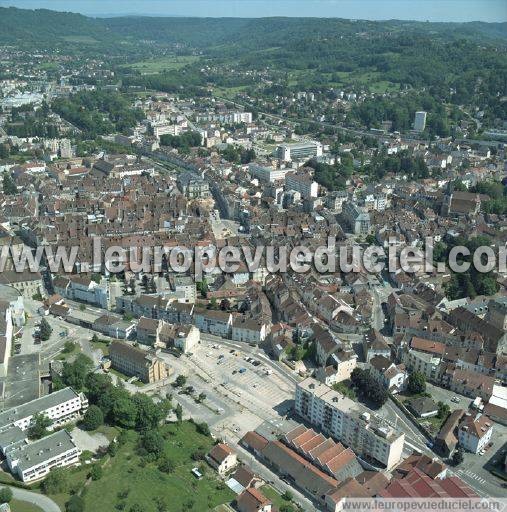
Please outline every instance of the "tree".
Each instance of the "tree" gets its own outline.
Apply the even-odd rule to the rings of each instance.
[[[287,504],[282,504],[279,509],[280,512],[295,512],[295,509],[293,505],[291,504],[289,504],[285,503]]]
[[[70,353],[75,349],[76,345],[77,344],[70,340],[67,340],[64,345],[64,347],[63,352],[68,354],[69,353]]]
[[[178,403],[175,409],[175,412],[177,419],[178,422],[181,423],[183,414],[183,410],[181,404]]]
[[[85,379],[85,384],[87,391],[87,395],[89,400],[92,404],[96,404],[101,396],[108,394],[113,387],[112,381],[110,376],[105,374],[89,373]]]
[[[167,457],[163,457],[158,466],[158,469],[162,472],[167,473],[173,473],[176,467],[175,464],[171,459]]]
[[[437,417],[440,419],[446,419],[450,412],[450,407],[449,405],[444,403],[444,402],[439,401],[437,405],[438,407],[438,412]]]
[[[42,483],[41,486],[42,489],[45,494],[56,494],[65,493],[69,487],[68,472],[67,468],[53,468]]]
[[[280,496],[286,501],[292,502],[291,501],[293,500],[293,496],[291,492],[287,490]]]
[[[2,487],[1,489],[0,487],[0,504],[4,503],[8,503],[12,500],[13,494],[12,490],[10,488],[6,487]]]
[[[118,451],[119,447],[119,443],[112,441],[109,445],[107,451],[108,455],[111,457],[115,457]]]
[[[5,172],[3,176],[3,190],[6,195],[13,195],[17,193],[17,188],[14,181],[12,177],[9,173]]]
[[[131,397],[137,409],[136,426],[136,430],[141,431],[147,431],[156,428],[165,415],[165,409],[157,404],[155,404],[152,398],[144,394],[138,393]]]
[[[464,459],[464,452],[462,448],[460,447],[458,447],[455,451],[452,457],[453,464],[456,466],[462,463]]]
[[[201,403],[206,400],[207,396],[204,392],[201,392],[197,398],[197,400],[200,404]]]
[[[368,388],[370,389],[364,394],[378,407],[383,406],[387,401],[389,397],[387,390],[383,387],[381,387],[377,384],[372,381],[372,385]]]
[[[210,436],[211,433],[209,427],[207,423],[204,422],[196,424],[196,431],[205,436]]]
[[[407,389],[410,393],[415,394],[420,394],[426,392],[426,380],[424,374],[417,372],[412,372],[409,376]]]
[[[378,407],[382,406],[388,399],[388,393],[386,389],[378,385],[377,381],[371,377],[370,370],[364,370],[360,368],[355,368],[351,375],[351,381],[353,386],[357,388],[360,394],[370,400]]]
[[[162,436],[157,430],[152,430],[145,433],[141,439],[141,445],[148,453],[156,455],[157,457],[161,455],[163,451],[164,447],[164,440]]]
[[[84,512],[85,508],[84,501],[82,497],[76,494],[75,494],[71,496],[69,500],[65,505],[66,512]]]
[[[101,409],[96,405],[90,405],[84,416],[82,423],[83,429],[91,431],[95,430],[104,423],[104,415]]]
[[[32,419],[32,423],[28,430],[28,437],[35,440],[40,439],[48,434],[47,428],[53,423],[46,415],[42,414],[35,414]]]
[[[93,362],[90,358],[83,354],[78,354],[73,363],[66,362],[64,363],[61,377],[63,382],[77,391],[83,390],[84,388],[87,376],[91,371],[93,367]]]
[[[52,333],[52,329],[50,325],[47,320],[44,317],[41,321],[40,326],[40,337],[42,341],[48,341]]]
[[[122,390],[126,392],[118,394],[113,401],[110,416],[114,424],[116,424],[123,428],[132,429],[135,427],[137,419],[137,409],[134,402],[125,390]]]
[[[227,299],[222,299],[222,300],[220,303],[220,309],[224,311],[226,311],[230,309],[231,305],[230,301]]]
[[[103,474],[103,470],[100,464],[99,465],[98,463],[93,465],[90,471],[90,478],[94,481],[100,480],[102,478]]]
[[[182,387],[186,384],[187,380],[187,377],[183,375],[178,375],[178,376],[175,381],[175,385],[178,387]]]

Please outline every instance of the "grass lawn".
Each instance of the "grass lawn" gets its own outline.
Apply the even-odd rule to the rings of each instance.
[[[0,470],[0,484],[4,483],[5,484],[9,484],[16,481],[14,477],[11,474],[4,471]]]
[[[112,512],[120,504],[125,505],[124,510],[128,510],[135,504],[141,505],[144,512],[157,512],[157,503],[164,503],[169,510],[180,511],[185,504],[188,510],[201,511],[210,510],[219,505],[233,500],[235,495],[218,480],[215,472],[205,464],[205,477],[198,482],[191,473],[191,469],[196,466],[203,466],[202,462],[196,462],[191,459],[191,454],[199,448],[208,451],[213,444],[212,439],[199,434],[192,423],[184,422],[180,425],[168,425],[160,428],[166,440],[165,453],[174,463],[176,467],[174,473],[166,474],[159,471],[156,463],[144,464],[136,452],[137,434],[132,431],[129,441],[121,448],[116,456],[105,463],[103,477],[87,486],[83,496],[85,500],[85,510],[96,512]]]
[[[431,433],[436,434],[440,429],[444,422],[445,422],[446,418],[440,418],[437,416],[433,416],[435,417],[422,418],[418,418],[418,422],[424,427],[428,429]]]
[[[198,56],[167,56],[159,58],[146,60],[131,64],[127,66],[140,72],[143,74],[153,74],[165,71],[178,70],[200,60]]]
[[[90,470],[90,465],[81,465],[83,466],[70,468],[67,469],[67,474],[69,485],[69,491],[78,492],[83,486],[87,478],[87,476]],[[62,511],[65,510],[65,505],[70,497],[70,493],[63,493],[59,494],[55,494],[48,496],[59,505]],[[42,484],[38,483],[33,486],[31,490],[42,493],[40,486]]]
[[[90,343],[95,351],[99,349],[103,351],[102,352],[104,356],[108,356],[109,354],[109,344],[103,341],[99,341],[95,342],[90,341]]]
[[[42,512],[42,509],[30,503],[13,499],[10,503],[11,511],[14,512]]]
[[[76,342],[73,347],[71,351],[67,352],[64,351],[60,353],[57,357],[58,360],[73,360],[81,351],[81,346]]]
[[[265,485],[260,488],[260,490],[263,494],[272,501],[274,506],[278,509],[283,505],[289,505],[292,503],[284,499],[274,488],[269,485]],[[296,510],[295,508],[294,506],[294,510]]]
[[[111,441],[119,434],[119,429],[106,425],[102,425],[95,431],[102,434],[107,437],[108,440]]]

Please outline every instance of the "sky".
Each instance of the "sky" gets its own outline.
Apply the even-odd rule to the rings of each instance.
[[[290,16],[333,17],[376,20],[395,19],[430,21],[486,21],[490,22],[507,21],[507,0],[0,0],[0,7],[13,6],[23,8],[44,8],[62,11],[70,11],[92,16],[132,15],[167,16],[233,17]]]

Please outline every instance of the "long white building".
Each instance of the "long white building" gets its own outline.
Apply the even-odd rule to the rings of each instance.
[[[17,427],[22,431],[28,430],[35,414],[43,414],[52,421],[51,430],[77,418],[88,408],[88,401],[85,395],[81,393],[76,393],[72,388],[68,387],[61,390],[4,411],[0,413],[0,432],[3,432],[11,427]]]
[[[401,460],[404,444],[405,434],[397,431],[372,419],[368,410],[313,378],[308,378],[296,385],[295,402],[295,409],[298,415],[321,430],[349,447],[364,460],[375,465],[379,464],[389,469],[396,465]]]
[[[18,475],[23,482],[32,482],[44,478],[53,467],[62,467],[78,463],[81,452],[75,443],[71,435],[66,430],[61,430],[34,442],[21,441],[8,448],[6,452],[6,461],[11,472]]]
[[[88,408],[88,401],[84,394],[76,392],[69,387],[7,410],[0,413],[0,452],[6,458],[9,469],[24,482],[30,482],[41,479],[54,467],[61,467],[79,462],[80,451],[75,444],[70,434],[64,430],[58,431],[39,440],[31,442],[28,438],[28,430],[32,423],[35,415],[43,415],[52,421],[47,430],[52,430],[78,418]]]
[[[309,142],[305,142],[290,144],[283,144],[277,147],[277,157],[281,160],[288,162],[290,161],[322,156],[323,152],[323,147],[321,143],[311,141]]]

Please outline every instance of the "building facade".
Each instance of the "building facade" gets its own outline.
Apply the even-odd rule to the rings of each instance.
[[[342,442],[365,460],[374,464],[379,463],[389,469],[400,461],[403,450],[405,437],[404,433],[398,432],[390,427],[376,422],[371,419],[370,413],[351,400],[312,378],[308,378],[296,385],[295,402],[295,410],[300,417],[319,428],[325,433]]]

